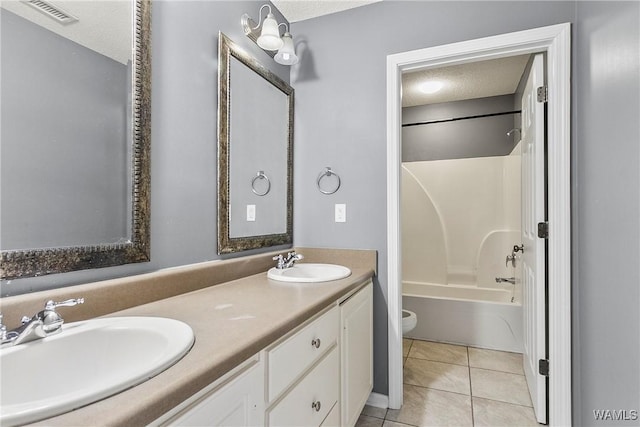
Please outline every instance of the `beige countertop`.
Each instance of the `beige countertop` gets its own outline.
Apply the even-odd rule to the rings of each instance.
[[[116,425],[125,426],[146,425],[179,404],[308,319],[367,282],[375,274],[372,268],[352,268],[352,274],[347,278],[335,281],[309,284],[277,282],[267,279],[265,272],[116,312],[108,316],[159,316],[180,320],[190,325],[194,332],[195,342],[191,350],[177,363],[160,374],[141,384],[111,397],[65,414],[42,421],[35,425],[62,426]]]

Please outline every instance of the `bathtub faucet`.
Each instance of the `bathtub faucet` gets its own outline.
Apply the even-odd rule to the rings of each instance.
[[[522,244],[520,245],[514,245],[511,254],[506,256],[505,267],[508,267],[509,263],[511,263],[512,267],[516,267],[517,253],[518,252],[524,252],[524,245]]]
[[[515,285],[515,281],[516,281],[515,277],[506,278],[500,277],[496,277],[495,280],[498,283],[511,283],[509,284]]]

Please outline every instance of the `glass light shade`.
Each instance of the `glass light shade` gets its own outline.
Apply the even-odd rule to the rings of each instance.
[[[287,32],[282,36],[283,45],[273,59],[278,63],[284,65],[295,65],[298,61],[298,57],[295,53],[294,45],[291,34]]]
[[[269,13],[265,19],[262,25],[261,35],[257,38],[257,44],[263,49],[272,51],[280,49],[283,45],[283,42],[279,34],[277,21],[272,13]]]

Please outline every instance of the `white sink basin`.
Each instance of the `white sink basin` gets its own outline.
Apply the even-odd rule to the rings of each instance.
[[[107,397],[153,377],[178,361],[189,351],[194,341],[193,331],[187,324],[173,319],[146,317],[112,317],[65,324],[61,333],[43,339],[0,349],[1,392],[0,397],[0,426],[11,425],[33,422],[63,413]]]
[[[341,265],[329,264],[305,263],[300,264],[295,264],[293,267],[284,269],[271,268],[267,274],[268,278],[274,280],[288,282],[301,282],[305,283],[316,282],[322,282],[336,280],[348,277],[351,273],[350,269]]]

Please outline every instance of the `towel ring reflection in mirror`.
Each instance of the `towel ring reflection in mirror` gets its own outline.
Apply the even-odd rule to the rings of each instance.
[[[264,172],[265,171],[258,171],[258,172],[251,182],[252,192],[257,195],[260,196],[264,196],[269,193],[271,186],[270,180],[269,179]],[[259,191],[259,189],[256,189],[256,184],[259,179],[260,181],[264,180],[266,184],[266,189],[263,190],[265,191]]]
[[[316,183],[319,190],[322,194],[328,195],[333,194],[337,192],[341,185],[341,180],[338,174],[332,171],[331,167],[326,167],[324,171],[320,173],[317,179]],[[323,189],[321,185],[321,181],[326,177],[330,177],[335,176],[337,180],[337,183],[334,189],[328,190]]]

